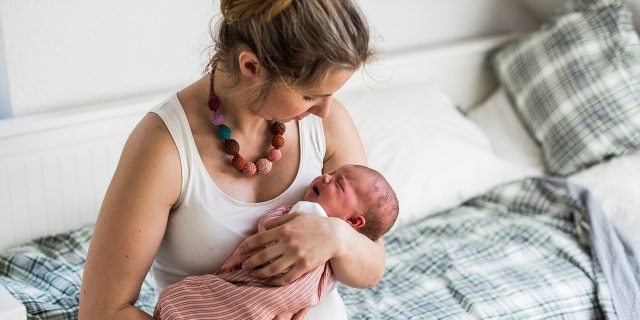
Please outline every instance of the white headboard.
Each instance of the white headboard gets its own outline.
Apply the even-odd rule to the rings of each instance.
[[[64,231],[95,221],[103,196],[120,154],[124,141],[137,122],[150,107],[169,95],[161,95],[114,103],[15,118],[0,121],[0,250],[35,237]]]
[[[100,105],[4,120],[0,120],[0,250],[39,236],[66,231],[95,221],[103,197],[120,155],[120,151],[126,138],[139,119],[153,106],[168,97],[170,92],[157,95]],[[368,73],[379,79],[375,81],[361,73],[354,76],[342,90],[374,89],[380,86],[398,86],[415,82],[431,82],[438,86],[463,108],[467,108],[485,98],[495,86],[495,81],[485,62],[486,55],[511,36],[498,36],[398,53],[384,57]]]
[[[487,56],[505,42],[518,36],[517,34],[508,34],[458,41],[444,45],[437,45],[403,51],[397,51],[382,57],[354,75],[340,91],[369,89],[374,90],[379,87],[390,86],[394,87],[419,83],[431,83],[442,90],[463,110],[467,110],[487,97],[497,84],[496,80],[487,63]]]

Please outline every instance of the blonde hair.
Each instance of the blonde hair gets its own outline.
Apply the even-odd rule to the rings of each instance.
[[[233,77],[236,82],[239,78],[238,53],[247,47],[255,53],[266,72],[266,80],[261,91],[261,96],[268,93],[270,87],[279,80],[293,87],[304,87],[322,83],[333,70],[340,69],[356,70],[372,58],[374,51],[370,46],[369,26],[355,0],[221,0],[222,17],[217,24],[217,34],[213,35],[215,55],[210,62],[208,69],[215,60],[221,62],[217,68],[224,67]]]

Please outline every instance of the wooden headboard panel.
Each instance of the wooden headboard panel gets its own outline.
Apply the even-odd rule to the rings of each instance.
[[[158,95],[94,106],[90,106],[0,121],[0,250],[29,240],[35,237],[66,231],[95,221],[104,194],[119,158],[120,152],[126,138],[139,119],[153,106],[168,97],[170,92]],[[486,66],[486,55],[512,36],[498,36],[392,54],[384,57],[365,74],[356,74],[342,90],[374,89],[381,86],[399,86],[416,82],[431,82],[439,87],[463,108],[468,108],[486,97],[496,86],[494,78]]]

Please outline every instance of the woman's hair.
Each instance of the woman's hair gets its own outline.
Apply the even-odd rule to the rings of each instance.
[[[209,63],[207,70],[216,59],[237,82],[239,78],[239,70],[238,53],[247,47],[255,53],[266,72],[266,80],[259,96],[267,95],[270,87],[279,81],[294,87],[304,87],[324,82],[332,70],[343,69],[355,70],[372,58],[374,51],[370,46],[369,25],[355,0],[221,0],[221,10],[222,16],[217,25],[217,35],[213,35],[215,55]]]

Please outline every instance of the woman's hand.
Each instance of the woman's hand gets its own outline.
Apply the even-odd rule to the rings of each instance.
[[[348,237],[343,230],[347,230],[347,235],[351,229],[344,221],[336,218],[330,218],[309,214],[292,213],[269,221],[265,225],[268,230],[249,237],[239,245],[229,261],[222,268],[230,268],[241,263],[244,270],[253,270],[255,277],[264,278],[284,274],[276,278],[269,284],[276,286],[286,285],[294,281],[310,270],[325,263],[330,259],[338,256],[342,249],[341,245]]]

